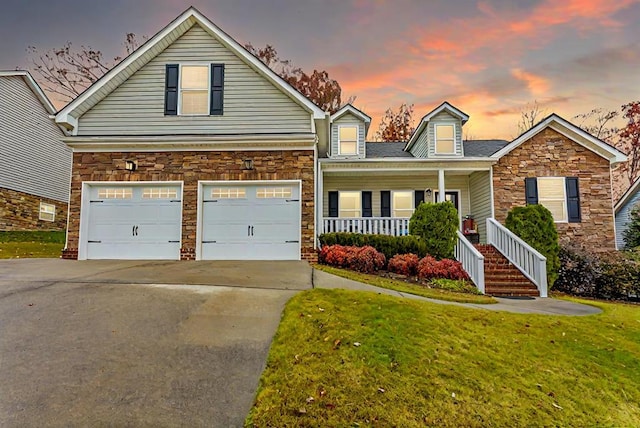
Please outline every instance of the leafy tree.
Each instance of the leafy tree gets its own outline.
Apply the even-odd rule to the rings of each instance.
[[[342,105],[342,89],[339,83],[330,77],[326,71],[315,70],[309,75],[299,67],[294,66],[291,60],[281,59],[273,46],[267,45],[263,48],[256,48],[250,43],[246,43],[245,48],[301,93],[322,109],[331,113],[336,112]],[[346,103],[352,103],[356,97],[350,97]]]
[[[411,235],[418,236],[426,245],[428,254],[438,259],[449,258],[454,258],[454,251],[457,240],[457,233],[459,221],[457,210],[453,204],[449,201],[438,203],[421,203],[415,210],[409,222],[409,231]]]
[[[380,122],[378,131],[375,133],[374,138],[377,141],[381,141],[385,142],[392,141],[408,141],[415,130],[413,115],[414,104],[408,105],[404,103],[400,105],[400,106],[396,114],[390,107],[385,113]]]
[[[620,130],[619,137],[618,148],[627,154],[629,161],[623,166],[630,186],[640,175],[640,101],[635,101],[622,106],[623,117],[627,120],[626,126]]]
[[[558,240],[558,236],[553,217],[550,211],[542,205],[537,204],[520,207],[515,207],[508,213],[505,226],[514,233],[547,258],[546,264],[548,287],[550,289],[557,278],[560,267],[560,261],[559,256],[560,248]]]
[[[116,64],[122,60],[121,56],[116,57],[111,61],[105,60],[101,51],[93,49],[89,46],[81,45],[78,50],[68,41],[61,47],[42,52],[33,46],[28,46],[27,51],[30,55],[31,70],[44,90],[60,101],[69,102],[81,93]],[[127,56],[139,47],[139,43],[137,37],[134,33],[127,33],[123,45]]]
[[[625,230],[624,235],[625,249],[632,249],[640,247],[640,203],[636,204],[631,212],[630,218],[630,222],[627,229]]]

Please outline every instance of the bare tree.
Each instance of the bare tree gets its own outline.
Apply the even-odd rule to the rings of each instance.
[[[535,125],[543,118],[546,113],[546,109],[542,108],[538,102],[534,99],[533,103],[527,103],[521,110],[520,119],[517,126],[518,132],[519,135],[529,130]]]
[[[116,57],[111,61],[105,60],[101,51],[92,48],[88,46],[81,45],[79,49],[74,48],[71,42],[67,42],[60,48],[54,48],[44,52],[39,51],[37,47],[29,46],[26,51],[30,54],[31,70],[45,91],[53,95],[52,97],[63,102],[69,102],[81,93],[116,64],[121,61],[122,57]],[[133,52],[140,44],[135,33],[127,33],[123,45],[127,55]]]
[[[586,113],[574,116],[573,120],[580,120],[578,125],[583,129],[598,138],[615,146],[615,141],[620,129],[613,124],[613,121],[620,116],[620,112],[613,110],[607,110],[603,108],[596,108]]]
[[[263,48],[256,48],[250,43],[246,43],[245,48],[275,72],[292,86],[322,109],[333,113],[342,107],[342,89],[339,83],[330,77],[326,71],[321,71],[315,70],[309,75],[299,67],[294,66],[291,60],[281,59],[273,46],[267,45]],[[345,104],[354,102],[355,97],[350,97]]]
[[[408,141],[415,130],[413,115],[414,104],[408,105],[403,102],[398,109],[397,113],[390,108],[388,108],[381,120],[378,130],[374,136],[374,140],[387,142],[392,141]]]

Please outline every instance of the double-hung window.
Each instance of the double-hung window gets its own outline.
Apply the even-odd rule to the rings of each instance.
[[[361,192],[357,191],[339,191],[339,201],[338,205],[339,209],[339,217],[344,218],[356,218],[361,217]]]
[[[392,197],[392,217],[401,218],[406,218],[410,217],[413,213],[414,209],[414,191],[394,191]]]
[[[55,221],[55,205],[42,202],[40,202],[39,211],[39,219],[42,220],[51,222]]]
[[[203,116],[208,115],[214,116],[223,114],[224,88],[224,64],[187,64],[167,64],[165,78],[165,115]]]
[[[580,199],[578,184],[578,178],[574,177],[539,177],[525,179],[525,194],[527,204],[538,204],[542,205],[550,211],[553,217],[555,222],[568,222],[572,223],[581,221]]]
[[[338,140],[339,154],[342,155],[356,155],[358,152],[358,126],[354,125],[345,126],[343,125],[338,127],[338,132],[339,142]]]
[[[434,129],[435,139],[435,154],[455,154],[455,124],[436,124]]]

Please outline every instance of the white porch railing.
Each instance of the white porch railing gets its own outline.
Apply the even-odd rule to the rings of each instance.
[[[455,248],[455,259],[460,262],[480,292],[484,294],[485,290],[484,257],[460,231],[457,231],[458,239]]]
[[[546,258],[516,235],[494,219],[490,218],[487,221],[487,243],[492,245],[508,259],[512,263],[529,279],[535,284],[539,291],[541,297],[548,297],[547,283]]]
[[[409,218],[366,217],[362,218],[323,218],[323,233],[340,232],[349,232],[367,234],[380,234],[396,236],[409,235]]]

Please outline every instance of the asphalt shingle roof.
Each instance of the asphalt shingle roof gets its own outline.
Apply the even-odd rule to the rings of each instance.
[[[406,144],[405,142],[366,142],[366,158],[413,158],[412,154],[403,150]],[[465,157],[489,157],[506,146],[509,142],[505,140],[469,140],[463,142],[464,148],[464,153]]]
[[[399,157],[410,158],[414,156],[411,153],[403,151],[404,147],[406,146],[406,142],[366,142],[366,158],[395,158]]]
[[[492,155],[506,146],[509,142],[505,140],[469,140],[463,141],[464,151],[464,157],[488,157]]]

